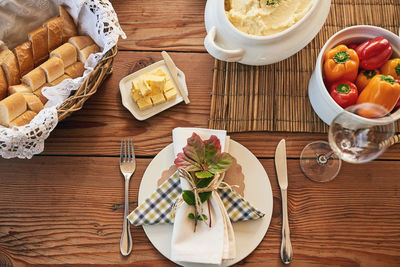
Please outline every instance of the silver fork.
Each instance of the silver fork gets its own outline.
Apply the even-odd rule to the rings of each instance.
[[[133,139],[125,139],[121,141],[120,164],[120,169],[125,179],[125,193],[124,214],[123,229],[121,238],[120,243],[120,251],[123,256],[128,256],[132,249],[132,239],[129,224],[127,217],[129,212],[129,202],[128,198],[129,188],[129,183],[130,179],[136,168],[136,163],[134,150]]]

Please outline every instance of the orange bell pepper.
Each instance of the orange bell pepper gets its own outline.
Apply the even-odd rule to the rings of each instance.
[[[325,78],[328,84],[332,83],[339,80],[347,80],[353,82],[356,80],[358,72],[359,64],[359,59],[357,53],[353,49],[349,49],[346,45],[339,45],[332,49],[327,51],[325,55],[324,70]]]
[[[395,58],[386,62],[380,69],[382,74],[386,75],[390,75],[396,79],[400,79],[400,58]]]
[[[358,75],[355,83],[358,89],[358,92],[361,93],[366,86],[367,86],[369,82],[375,75],[380,74],[379,70],[362,70]]]
[[[361,93],[357,101],[357,104],[364,103],[374,103],[383,106],[388,112],[392,111],[400,97],[400,86],[399,82],[395,80],[392,76],[380,75],[375,75]]]

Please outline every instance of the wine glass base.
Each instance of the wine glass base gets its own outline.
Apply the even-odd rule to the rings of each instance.
[[[302,170],[306,177],[313,181],[318,182],[327,182],[333,180],[338,174],[340,170],[342,162],[340,158],[334,153],[330,153],[332,150],[328,142],[322,141],[317,141],[311,143],[304,147],[301,153],[300,160],[300,166]],[[325,161],[323,156],[329,153],[331,154],[329,158]]]

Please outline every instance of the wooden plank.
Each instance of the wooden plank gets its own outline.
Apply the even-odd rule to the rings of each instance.
[[[171,53],[172,57],[180,69],[185,72],[191,104],[187,105],[182,103],[145,121],[138,121],[122,106],[119,91],[119,81],[125,76],[145,66],[161,59],[161,54],[157,52],[138,52],[120,51],[116,58],[113,73],[96,94],[85,103],[84,108],[61,122],[46,141],[44,154],[66,155],[70,154],[79,155],[118,155],[121,137],[134,136],[137,156],[154,156],[168,144],[172,142],[171,133],[174,127],[208,127],[211,97],[213,58],[207,54],[191,53]],[[232,138],[246,146],[258,157],[274,157],[275,147],[281,138],[286,138],[288,145],[288,157],[299,157],[302,148],[311,141],[326,140],[326,135],[315,134],[283,133],[252,132],[231,134]],[[400,159],[400,145],[395,145],[380,158],[395,159]]]
[[[115,59],[114,72],[94,96],[86,102],[84,108],[60,123],[47,141],[45,153],[50,154],[85,154],[118,155],[119,143],[122,137],[133,136],[135,141],[137,155],[154,155],[172,141],[171,134],[172,129],[179,126],[186,127],[207,127],[210,105],[211,80],[213,59],[211,57],[195,53],[170,53],[178,68],[185,72],[190,98],[193,102],[188,105],[181,103],[145,121],[139,121],[134,118],[131,113],[122,106],[119,90],[119,81],[127,75],[154,62],[162,59],[160,53],[144,52],[131,52],[121,51]]]
[[[0,266],[21,266],[39,264],[46,264],[50,266],[70,264],[89,264],[115,266],[134,264],[140,266],[169,266],[173,264],[156,251],[147,238],[142,228],[132,226],[133,240],[133,252],[129,257],[123,258],[119,252],[119,241],[122,227],[123,205],[123,179],[119,172],[118,158],[114,157],[37,157],[28,161],[14,160],[0,161],[1,176],[0,181]],[[366,165],[353,165],[345,164],[339,176],[331,182],[323,184],[312,182],[301,174],[297,160],[288,160],[289,184],[289,209],[295,266],[396,266],[400,264],[400,216],[398,211],[400,207],[400,180],[393,174],[400,173],[400,165],[389,162],[376,162]],[[274,203],[271,225],[263,241],[253,253],[241,262],[253,266],[280,265],[279,255],[281,220],[280,194],[276,179],[273,159],[261,160],[269,176],[273,191]],[[137,197],[140,180],[151,159],[138,159],[137,169],[132,179],[130,190],[131,210],[137,206]]]
[[[119,48],[123,50],[144,50],[159,51],[163,50],[174,51],[205,51],[203,44],[204,38],[206,33],[204,23],[204,16],[205,0],[195,1],[183,1],[165,0],[157,1],[135,0],[119,0],[117,1],[112,1],[114,8],[118,15],[119,21],[128,38],[119,42]]]

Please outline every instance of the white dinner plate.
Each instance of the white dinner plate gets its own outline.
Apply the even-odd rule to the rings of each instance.
[[[235,259],[224,261],[222,266],[230,266],[240,261],[250,254],[258,245],[262,240],[266,233],[270,223],[273,209],[273,195],[268,175],[258,159],[245,147],[237,142],[230,140],[229,153],[236,158],[242,169],[245,179],[245,187],[244,196],[254,207],[265,213],[264,217],[258,220],[233,223],[233,227],[236,240],[236,249],[237,255]],[[170,167],[173,163],[174,158],[173,145],[171,144],[160,151],[155,158],[151,161],[144,174],[140,185],[138,197],[138,202],[141,203],[152,193],[157,189],[157,182],[161,177],[162,172]],[[143,226],[145,232],[151,242],[154,246],[161,254],[170,259],[171,241],[173,225],[149,225]],[[200,266],[216,266],[214,265],[197,264],[192,263],[184,265],[189,267]]]
[[[131,94],[132,81],[136,79],[141,75],[152,72],[158,68],[161,68],[170,78],[172,76],[165,63],[164,60],[161,60],[135,72],[128,75],[122,79],[119,84],[122,102],[123,106],[130,111],[133,116],[137,119],[142,121],[155,115],[175,105],[176,105],[184,100],[177,89],[178,93],[177,97],[160,104],[155,105],[148,109],[144,110],[140,110],[136,102],[132,99]],[[181,70],[177,68],[178,72],[178,78],[183,86],[183,88],[188,96],[188,91],[184,74]],[[175,81],[171,78],[171,82],[172,82],[175,88],[177,88]]]

